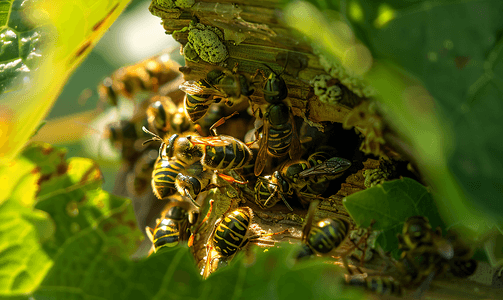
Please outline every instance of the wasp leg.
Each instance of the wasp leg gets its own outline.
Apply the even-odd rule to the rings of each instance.
[[[294,211],[293,210],[286,200],[283,194],[284,193],[279,193],[284,203],[288,208],[290,211]]]
[[[233,177],[228,175],[217,172],[217,175],[226,181],[230,183],[246,184],[249,182],[247,181],[241,181],[237,180]]]
[[[226,122],[226,120],[232,117],[237,114],[240,114],[236,111],[234,111],[231,115],[224,117],[223,117],[216,122],[211,126],[209,130],[213,133],[214,137],[215,136],[217,135],[216,128],[220,126]]]

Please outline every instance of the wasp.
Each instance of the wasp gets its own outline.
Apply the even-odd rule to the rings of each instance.
[[[291,196],[295,192],[300,199],[310,195],[318,195],[323,193],[328,188],[329,180],[340,175],[351,166],[351,162],[343,158],[334,157],[329,159],[331,162],[338,161],[337,167],[332,164],[331,168],[326,167],[312,171],[311,164],[320,163],[315,159],[321,157],[322,153],[314,153],[307,160],[299,160],[288,163],[281,167],[281,171],[276,171],[271,175],[258,178],[255,187],[255,201],[260,207],[264,209],[272,207],[278,202],[282,200],[291,211],[292,209],[285,199],[285,196]],[[325,160],[321,165],[327,162]]]
[[[257,74],[253,76],[237,71],[237,63],[230,73],[225,70],[215,69],[209,72],[204,79],[197,81],[185,81],[179,88],[187,94],[184,100],[185,111],[188,117],[195,122],[204,116],[212,103],[219,103],[223,98],[228,106],[232,106],[235,102],[240,100],[243,96],[248,97],[252,95],[255,90],[254,86],[256,83],[255,78]]]
[[[207,256],[206,265],[204,269],[203,277],[206,278],[214,267],[212,266],[219,257],[230,257],[249,241],[245,237],[247,233],[253,216],[252,211],[249,207],[240,207],[225,215],[216,222],[213,231],[210,235],[209,241],[207,247]]]
[[[284,79],[267,66],[271,72],[265,83],[263,88],[264,98],[268,104],[263,115],[259,111],[259,117],[264,120],[262,130],[263,136],[260,140],[259,150],[254,172],[256,176],[260,175],[265,167],[268,154],[274,157],[281,157],[289,153],[290,158],[294,160],[299,158],[301,153],[300,143],[295,126],[295,122],[289,106],[282,101],[288,96],[288,90]]]
[[[151,181],[154,168],[158,155],[158,151],[153,149],[149,149],[151,150],[146,150],[136,162],[131,173],[127,177],[127,181],[126,188],[128,189],[128,193],[139,197],[141,195],[145,192]]]
[[[235,64],[230,74],[226,69],[222,70],[214,69],[208,73],[207,78],[213,86],[217,88],[226,100],[226,105],[231,106],[233,105],[235,101],[239,101],[243,96],[246,97],[252,96],[255,90],[255,85],[259,82],[255,79],[258,74],[258,70],[253,76],[243,72],[238,72],[238,64]]]
[[[153,229],[148,226],[146,228],[147,235],[153,244],[153,251],[156,252],[163,247],[174,247],[178,245],[180,241],[184,241],[188,240],[190,233],[189,226],[196,221],[194,219],[195,214],[191,210],[190,213],[185,201],[173,201],[172,203],[168,204],[166,209],[161,214],[161,218],[157,219],[155,228]]]
[[[214,92],[211,84],[210,84],[205,80],[200,80],[198,81],[187,81],[180,85],[180,89],[186,93],[184,100],[184,109],[187,116],[192,122],[195,122],[202,118],[207,112],[211,104],[217,102],[213,97]]]
[[[432,246],[435,240],[441,239],[441,231],[438,226],[434,232],[427,218],[423,216],[414,216],[407,219],[402,229],[402,234],[396,234],[399,242],[399,249],[406,251],[413,249],[420,246],[427,245]]]
[[[176,177],[180,172],[183,172],[188,165],[182,161],[175,159],[170,159],[158,157],[154,166],[153,170],[151,183],[153,191],[155,195],[158,199],[163,199],[175,193],[176,189],[175,183]]]
[[[178,65],[170,59],[168,54],[161,54],[144,60],[132,65],[120,68],[110,76],[104,79],[102,83],[98,86],[98,93],[102,102],[107,102],[114,106],[117,106],[118,96],[122,96],[131,100],[138,92],[148,92],[157,93],[159,87],[175,79],[179,76],[178,69]]]
[[[401,284],[393,279],[393,278],[377,276],[367,277],[353,276],[349,276],[346,282],[348,285],[362,287],[372,292],[382,295],[390,295],[394,296],[401,297],[405,295],[405,290]]]
[[[182,107],[178,107],[169,97],[156,95],[151,100],[151,102],[146,112],[149,126],[157,132],[161,136],[165,136],[168,132],[175,133],[181,133],[193,130],[193,125],[186,116]]]
[[[170,159],[159,157],[158,158],[153,170],[151,183],[154,194],[159,199],[164,199],[178,191],[181,195],[189,198],[193,204],[199,207],[195,200],[198,194],[208,188],[211,177],[211,173],[204,170],[202,165],[198,162],[189,165],[178,159]]]
[[[350,225],[348,221],[338,218],[334,219],[330,218],[326,218],[313,224],[314,213],[319,202],[318,200],[311,202],[306,218],[306,222],[302,232],[302,247],[297,255],[297,259],[313,255],[317,253],[322,254],[326,254],[339,247],[345,240],[348,236]]]
[[[183,156],[187,157],[188,160],[193,159],[194,155],[192,153],[199,155],[201,164],[208,169],[222,171],[243,168],[252,158],[253,154],[246,144],[239,140],[231,136],[223,135],[217,135],[215,128],[224,123],[227,119],[238,113],[236,112],[228,116],[220,119],[210,127],[210,130],[215,136],[203,137],[195,135],[186,135],[182,141],[175,134],[170,137],[162,155],[172,156],[182,152],[180,159],[184,159]]]
[[[238,169],[243,167],[251,160],[253,155],[252,152],[245,143],[231,136],[222,135],[206,137],[190,136],[186,138],[195,145],[200,145],[203,153],[204,153],[201,159],[201,162],[206,168],[214,170],[225,170]]]
[[[452,231],[448,231],[445,237],[442,237],[440,226],[433,230],[427,218],[422,216],[414,216],[407,219],[402,230],[402,234],[398,234],[399,248],[403,250],[404,256],[406,256],[408,251],[418,248],[427,249],[426,251],[432,252],[439,256],[442,260],[443,265],[450,270],[452,274],[458,277],[467,277],[473,274],[477,267],[477,262],[470,257],[473,255],[473,250],[459,239],[456,233]]]
[[[286,200],[285,195],[291,195],[291,188],[289,183],[280,175],[278,171],[276,171],[271,175],[265,176],[263,177],[259,177],[255,185],[254,193],[254,197],[255,203],[264,209],[270,208],[274,206],[279,200],[283,200],[286,206],[292,211],[293,210]]]
[[[210,236],[207,249],[207,261],[203,276],[206,278],[214,267],[210,266],[215,264],[215,257],[222,257],[229,258],[250,241],[262,237],[285,233],[287,230],[280,232],[262,235],[257,235],[246,238],[253,215],[252,210],[248,207],[239,207],[217,220],[213,231]],[[212,255],[210,255],[212,251],[217,252]]]

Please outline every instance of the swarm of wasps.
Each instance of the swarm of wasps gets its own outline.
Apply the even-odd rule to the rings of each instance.
[[[334,156],[335,150],[325,145],[320,146],[314,151],[306,151],[297,128],[297,122],[288,103],[288,87],[281,74],[266,65],[252,76],[238,70],[237,64],[231,71],[216,67],[198,81],[186,81],[179,87],[185,94],[175,100],[158,92],[162,85],[169,83],[174,66],[158,56],[121,69],[102,83],[99,88],[100,96],[115,106],[119,95],[131,100],[138,93],[148,93],[149,97],[136,105],[137,111],[131,120],[122,120],[108,126],[110,141],[119,148],[125,161],[134,162],[133,170],[128,177],[127,187],[131,194],[136,195],[153,192],[156,198],[167,203],[154,227],[146,226],[146,234],[152,243],[151,253],[176,246],[182,242],[188,242],[205,278],[220,266],[224,265],[241,249],[251,241],[285,232],[253,235],[250,228],[254,215],[252,208],[240,204],[250,201],[265,211],[281,202],[293,212],[292,205],[309,205],[301,238],[302,242],[297,255],[297,260],[316,255],[325,255],[340,247],[348,239],[351,225],[348,221],[336,218],[328,218],[314,222],[314,215],[320,196],[327,190],[333,180],[341,176],[352,164],[348,159]],[[347,284],[361,286],[385,294],[403,295],[403,290],[431,280],[435,275],[450,269],[453,274],[463,277],[472,274],[477,263],[471,259],[471,250],[452,234],[442,237],[441,232],[432,230],[427,220],[421,217],[408,219],[399,240],[403,254],[399,261],[392,262],[400,276],[395,278],[377,277],[350,277]],[[242,140],[230,135],[217,134],[217,128],[238,115],[250,118],[255,117],[255,121]],[[230,110],[247,100],[250,114]],[[258,89],[263,95],[263,102],[253,102],[250,98]],[[353,245],[352,251],[368,238],[371,228],[366,236]],[[230,201],[230,205],[220,205],[221,201]]]

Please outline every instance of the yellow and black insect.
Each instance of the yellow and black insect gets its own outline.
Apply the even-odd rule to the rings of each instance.
[[[221,135],[216,136],[204,137],[192,136],[186,137],[193,145],[199,145],[204,154],[201,158],[201,162],[206,168],[214,170],[225,170],[238,169],[244,167],[252,158],[253,153],[251,151],[245,143],[231,136]]]
[[[98,93],[102,102],[107,102],[114,106],[117,106],[118,96],[122,96],[128,99],[133,99],[134,96],[140,92],[158,93],[159,87],[175,79],[179,76],[178,66],[175,62],[171,60],[168,54],[161,54],[144,60],[133,65],[123,67],[119,69],[109,77],[105,78],[102,83],[98,86]]]
[[[276,171],[271,175],[258,178],[254,190],[254,197],[255,203],[264,209],[271,208],[278,203],[281,199],[292,212],[293,210],[286,200],[285,196],[288,195],[288,196],[292,194],[292,190],[289,183],[280,175],[278,171]]]
[[[382,295],[386,296],[390,295],[394,296],[401,297],[405,295],[405,290],[400,283],[394,280],[393,278],[377,276],[367,277],[354,276],[350,276],[347,280],[347,284],[353,286],[362,287],[372,292]]]
[[[289,106],[283,103],[273,104],[268,105],[266,113],[263,116],[264,123],[262,131],[264,136],[260,139],[260,143],[258,155],[255,166],[255,175],[259,176],[265,167],[268,155],[268,154],[274,157],[281,157],[288,153],[289,153],[291,159],[294,160],[299,158],[301,150],[300,145],[295,126],[295,122],[291,113]]]
[[[233,105],[235,101],[239,101],[243,96],[248,97],[252,95],[255,90],[255,85],[259,82],[255,79],[259,72],[252,76],[243,72],[238,72],[238,66],[237,63],[229,73],[226,69],[221,70],[217,69],[210,71],[207,75],[207,79],[215,88],[219,90],[225,100],[226,105],[231,106]]]
[[[145,129],[143,130],[155,136],[151,140],[158,140],[163,141],[160,152],[161,157],[166,158],[176,157],[178,160],[182,161],[188,165],[192,164],[199,160],[205,168],[213,170],[228,170],[241,168],[251,160],[253,154],[246,144],[239,140],[231,136],[222,135],[206,137],[201,137],[192,133],[176,134],[171,135],[165,142],[158,136]]]
[[[248,207],[240,207],[221,217],[216,223],[212,233],[211,232],[207,246],[206,265],[204,269],[203,278],[205,278],[216,268],[212,265],[218,265],[218,263],[222,257],[227,258],[234,254],[249,241],[245,238],[253,215],[252,210]]]
[[[226,257],[233,255],[239,248],[244,245],[247,240],[245,240],[245,236],[247,233],[252,217],[252,210],[248,207],[241,207],[231,212],[222,218],[220,222],[216,226],[213,234],[211,237],[212,246],[222,255]]]
[[[337,218],[336,219],[326,218],[313,224],[314,213],[319,202],[318,200],[311,202],[306,219],[302,234],[302,240],[303,242],[302,247],[297,256],[297,259],[313,255],[317,253],[322,254],[326,254],[339,247],[345,240],[347,238],[350,227],[349,221]]]
[[[439,226],[434,232],[427,218],[423,216],[414,216],[408,218],[405,222],[402,230],[402,234],[398,234],[397,236],[399,243],[399,249],[406,251],[413,249],[420,246],[425,245],[433,246],[435,239],[441,239],[441,232]]]
[[[201,207],[196,201],[197,196],[202,192],[214,187],[214,185],[210,183],[212,173],[207,170],[203,170],[202,165],[198,162],[192,165],[184,172],[178,173],[175,179],[175,186],[180,195],[188,197],[191,201],[196,207]]]
[[[188,131],[193,131],[194,128],[192,124],[185,114],[182,107],[178,107],[169,97],[157,95],[151,98],[151,102],[147,110],[147,116],[149,127],[156,131],[159,136],[164,136],[169,133],[182,133]]]
[[[299,158],[302,150],[298,136],[293,115],[289,106],[282,101],[288,96],[288,92],[286,84],[283,78],[271,69],[271,73],[266,81],[263,89],[264,95],[264,99],[269,103],[265,109],[265,114],[260,109],[258,117],[263,120],[263,129],[262,127],[263,136],[260,141],[258,156],[255,165],[255,175],[259,176],[265,168],[268,154],[274,157],[281,157],[289,153],[290,159],[295,160]]]
[[[207,261],[203,276],[205,279],[213,269],[210,265],[215,263],[215,257],[221,257],[228,258],[235,254],[240,249],[246,245],[250,241],[261,237],[270,236],[287,232],[289,230],[285,230],[280,232],[261,235],[256,235],[246,238],[253,215],[252,210],[248,207],[240,207],[225,215],[216,222],[214,229],[210,236],[210,239],[207,246]],[[216,252],[212,255],[209,255],[213,252]]]
[[[178,245],[180,241],[187,241],[190,236],[189,226],[191,219],[189,211],[185,202],[175,201],[168,205],[166,209],[161,214],[161,218],[156,220],[156,225],[154,229],[147,226],[146,231],[147,235],[152,242],[154,252],[156,252],[163,247],[174,247]]]
[[[179,88],[187,94],[184,100],[184,105],[187,116],[194,122],[195,122],[204,116],[212,103],[219,103],[223,98],[228,106],[232,106],[235,101],[239,101],[243,96],[248,97],[252,95],[255,90],[254,86],[257,82],[255,80],[256,74],[253,76],[237,71],[237,64],[230,73],[224,69],[215,69],[209,72],[204,79],[197,81],[185,81]]]
[[[201,80],[197,81],[187,81],[183,83],[179,88],[187,94],[184,98],[184,109],[187,116],[192,122],[195,122],[202,118],[207,112],[211,104],[217,102],[214,98],[214,90],[211,85],[205,80]]]
[[[276,171],[271,175],[258,178],[255,187],[255,195],[254,199],[257,205],[264,209],[272,207],[278,202],[282,200],[291,211],[292,209],[284,197],[290,197],[295,192],[301,201],[306,196],[317,196],[323,193],[328,188],[329,180],[340,175],[351,166],[351,162],[343,158],[334,157],[324,161],[321,165],[325,164],[328,160],[332,162],[331,166],[314,170],[310,166],[309,160],[314,164],[318,164],[317,158],[321,157],[320,153],[315,153],[307,160],[299,160],[288,162],[282,167],[280,172]]]
[[[151,176],[152,178],[151,183],[154,194],[158,199],[163,199],[175,193],[176,191],[175,181],[178,174],[183,172],[189,166],[182,161],[175,159],[170,159],[158,157],[156,162]]]

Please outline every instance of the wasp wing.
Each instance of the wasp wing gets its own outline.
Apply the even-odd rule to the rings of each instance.
[[[221,138],[224,136],[199,137],[197,136],[190,136],[190,141],[194,144],[198,145],[197,144],[217,147],[224,147],[228,145],[232,144],[232,142],[226,139]]]
[[[329,176],[333,179],[343,174],[342,173],[350,167],[351,167],[351,161],[343,158],[336,157],[332,157],[324,162],[303,171],[299,173],[299,177],[306,177],[316,175],[322,175]]]
[[[300,140],[298,136],[295,124],[295,120],[292,113],[290,108],[290,121],[292,125],[292,138],[289,150],[289,155],[292,160],[296,160],[300,158],[302,154],[302,148],[301,150]]]
[[[259,176],[262,172],[265,167],[268,156],[267,154],[268,150],[269,125],[269,124],[268,120],[264,119],[263,130],[263,136],[260,140],[260,144],[259,149],[256,160],[255,161],[255,165],[254,170],[255,176]]]

